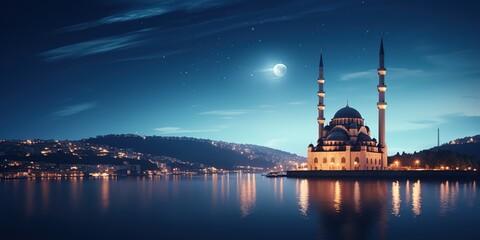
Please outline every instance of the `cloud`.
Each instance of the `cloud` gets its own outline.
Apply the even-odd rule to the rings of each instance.
[[[153,7],[155,8],[137,9],[128,11],[120,13],[105,17],[101,19],[84,23],[78,24],[60,29],[60,31],[65,32],[74,31],[78,31],[113,23],[123,22],[158,16],[168,12],[166,9],[159,8]]]
[[[144,26],[151,26],[151,34],[144,36],[133,34],[118,35],[65,46],[50,50],[40,55],[49,61],[79,58],[85,56],[136,47],[148,41],[156,44],[149,47],[148,53],[140,51],[122,59],[117,57],[115,61],[138,61],[162,58],[166,55],[171,55],[190,50],[192,45],[184,42],[195,40],[231,30],[270,23],[295,19],[308,15],[312,15],[322,12],[333,11],[346,3],[325,3],[313,8],[306,8],[302,3],[294,2],[281,2],[270,7],[254,7],[247,1],[229,1],[207,0],[190,1],[172,0],[165,1],[155,0],[123,0],[119,6],[117,1],[111,4],[123,9],[113,14],[94,20],[66,27],[59,30],[61,32],[79,31],[88,29],[116,24],[125,24],[129,22],[143,19],[159,17],[166,14],[174,13],[176,17],[157,19],[160,21],[146,21]],[[219,11],[225,11],[229,14],[210,14]],[[251,8],[246,11],[236,11],[244,8]],[[106,28],[102,33],[107,33],[110,28]],[[179,19],[191,19],[188,21],[183,21]],[[158,22],[161,22],[161,27],[158,27]],[[115,27],[115,32],[119,29]]]
[[[471,99],[480,99],[480,96],[462,96],[462,98]]]
[[[287,141],[287,138],[274,138],[276,139],[271,139],[267,141],[266,146],[272,148],[280,147],[278,146],[283,142]]]
[[[220,130],[219,128],[213,129],[184,129],[177,127],[163,127],[159,128],[155,128],[154,130],[162,134],[168,135],[172,134],[189,133],[198,133],[215,132]]]
[[[460,51],[456,51],[454,52],[437,54],[426,56],[426,60],[435,65],[443,67],[450,67],[448,68],[457,67],[476,67],[479,61],[475,61],[477,55],[474,51],[470,50],[462,50]]]
[[[422,125],[429,124],[435,124],[439,122],[440,121],[432,120],[412,120],[414,121],[410,121],[410,123]]]
[[[64,59],[72,59],[79,58],[91,55],[120,50],[134,47],[139,45],[145,41],[139,38],[146,32],[151,29],[144,29],[142,30],[136,31],[121,35],[97,39],[73,44],[61,47],[44,52],[39,55],[43,57],[48,61],[56,61]]]
[[[149,1],[148,6],[141,6],[131,7],[122,11],[99,19],[62,28],[60,31],[62,32],[79,31],[91,28],[99,27],[105,25],[131,21],[155,17],[163,15],[172,12],[182,10],[188,11],[209,8],[226,3],[222,1],[205,0],[187,1],[173,1]],[[137,5],[141,1],[132,1],[132,4]]]
[[[289,102],[286,104],[291,105],[303,105],[307,103],[306,101],[291,101],[293,102]]]
[[[209,115],[226,116],[237,116],[247,114],[251,112],[250,110],[244,110],[241,109],[237,110],[216,110],[203,112],[197,113],[200,115]]]
[[[97,103],[93,102],[86,102],[88,103],[84,103],[75,105],[68,106],[56,112],[54,112],[54,115],[61,117],[69,116],[77,114],[97,107]]]
[[[363,71],[348,73],[342,74],[339,79],[341,80],[339,81],[347,81],[351,80],[364,78],[368,78],[374,74],[375,72],[374,70],[371,70],[367,71]]]
[[[402,68],[390,67],[392,68],[387,68],[387,75],[393,77],[391,78],[400,79],[414,77],[425,76],[426,72],[424,70],[420,69],[412,69]],[[377,75],[376,70],[377,69],[373,69],[369,70],[355,72],[340,74],[340,81],[347,81],[361,79],[375,79]]]

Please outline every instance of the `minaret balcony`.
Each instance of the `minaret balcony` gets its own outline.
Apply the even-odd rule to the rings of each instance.
[[[325,109],[325,105],[321,104],[318,104],[317,106],[318,110],[324,110]]]
[[[379,110],[382,109],[386,109],[387,107],[387,103],[385,102],[377,102],[377,107]]]
[[[322,84],[326,81],[323,79],[319,79],[317,80],[319,84]]]
[[[387,86],[385,85],[377,85],[377,88],[379,92],[386,92],[387,88]]]
[[[382,75],[382,76],[386,75],[386,69],[384,68],[379,68],[377,69],[378,75]]]
[[[320,124],[324,124],[325,123],[325,119],[323,118],[317,118],[317,122]]]
[[[325,92],[318,91],[320,92],[317,92],[318,97],[324,97],[325,96]]]

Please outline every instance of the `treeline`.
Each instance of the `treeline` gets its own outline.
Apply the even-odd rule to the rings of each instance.
[[[456,169],[457,167],[460,169],[465,169],[469,167],[473,169],[479,167],[479,163],[474,156],[457,153],[449,150],[425,150],[418,152],[414,152],[413,154],[403,153],[402,154],[398,153],[395,155],[388,158],[389,164],[395,164],[396,161],[399,161],[399,165],[403,167],[417,167],[435,169],[433,168],[449,167],[449,169]]]

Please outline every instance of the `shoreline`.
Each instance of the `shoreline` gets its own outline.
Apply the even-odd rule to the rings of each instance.
[[[461,171],[451,170],[447,171],[433,170],[358,170],[354,171],[336,170],[311,170],[307,171],[303,170],[296,170],[292,171],[287,171],[286,178],[329,178],[352,179],[447,179],[480,179],[480,172],[476,171]]]

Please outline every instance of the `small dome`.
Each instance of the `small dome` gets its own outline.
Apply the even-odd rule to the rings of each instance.
[[[364,133],[360,133],[358,136],[357,141],[371,141],[370,135],[369,137],[368,135]]]
[[[349,141],[349,139],[348,132],[347,134],[344,130],[338,129],[339,130],[335,130],[328,135],[326,139],[326,140],[333,141]]]
[[[347,106],[339,110],[335,113],[334,118],[358,118],[362,119],[362,117],[360,113],[355,109],[350,107],[347,104]]]

